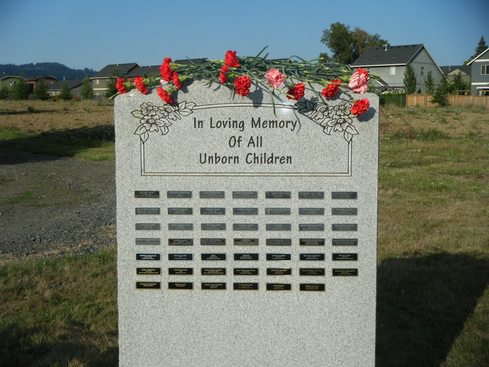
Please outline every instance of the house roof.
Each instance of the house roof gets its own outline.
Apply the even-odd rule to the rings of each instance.
[[[23,77],[21,76],[17,76],[7,75],[2,77],[1,76],[0,80],[10,79],[12,78],[19,79],[23,79],[27,80]]]
[[[442,66],[439,68],[443,71],[444,75],[447,75],[451,73],[456,70],[459,70],[464,73],[470,76],[471,70],[470,66],[466,65],[457,65],[455,66]]]
[[[152,66],[138,66],[130,70],[125,76],[130,78],[138,76],[160,76],[160,65],[154,65]],[[178,64],[201,63],[208,59],[202,58],[196,59],[190,59],[174,60],[172,63]]]
[[[57,81],[50,85],[48,85],[48,90],[61,90],[61,87],[64,82],[67,84],[69,89],[73,89],[81,85],[84,82],[81,80],[66,80],[62,81]]]
[[[136,63],[125,63],[123,64],[111,64],[107,65],[94,75],[92,78],[97,78],[112,77],[116,75],[114,74],[119,74],[120,76],[124,76],[128,74],[131,70],[138,66],[138,64]]]
[[[160,74],[159,69],[160,65],[144,66],[140,66],[136,63],[127,63],[123,64],[111,64],[107,65],[90,79],[99,78],[106,78],[113,77],[117,74],[124,77],[149,76],[156,76]],[[197,58],[195,59],[189,59],[173,60],[173,63],[182,64],[197,63],[201,63],[208,59],[204,58]]]
[[[406,65],[424,48],[424,44],[415,44],[411,45],[390,46],[372,47],[366,49],[363,54],[358,57],[351,65],[355,67],[380,66],[381,65]]]
[[[30,81],[39,81],[40,79],[49,80],[47,79],[57,81],[58,79],[56,77],[52,76],[37,76],[35,77],[27,79]]]
[[[468,61],[467,65],[471,65],[472,63],[473,62],[478,59],[483,55],[489,52],[489,48],[486,49],[486,50],[481,53],[469,62]]]
[[[159,76],[160,74],[159,65],[155,65],[151,66],[137,66],[125,75],[127,77],[146,76]]]
[[[173,63],[180,64],[192,64],[190,63],[199,64],[203,63],[208,60],[207,59],[207,58],[196,58],[192,59],[184,59],[174,60]]]

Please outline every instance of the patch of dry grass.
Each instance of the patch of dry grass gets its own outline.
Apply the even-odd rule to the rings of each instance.
[[[61,131],[73,129],[88,128],[109,124],[113,124],[113,105],[103,104],[92,100],[78,101],[4,101],[0,100],[0,129],[5,129],[18,131],[25,134],[37,134],[45,132]]]
[[[381,110],[380,121],[381,119],[381,133],[383,137],[394,136],[410,138],[415,138],[417,134],[427,133],[431,131],[437,131],[444,135],[455,138],[470,136],[489,137],[489,114],[486,109],[453,107],[435,107],[431,108],[415,107],[401,107],[387,106]]]
[[[0,143],[2,147],[14,150],[37,154],[72,157],[84,160],[114,160],[114,137],[113,106],[92,101],[4,101],[0,101]]]

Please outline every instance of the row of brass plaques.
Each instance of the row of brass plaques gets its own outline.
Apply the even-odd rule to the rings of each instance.
[[[300,268],[299,271],[300,276],[325,276],[325,268]],[[332,269],[332,276],[358,276],[358,269],[354,268],[336,268]],[[236,276],[255,276],[259,275],[259,268],[234,268],[232,273]],[[226,268],[201,268],[201,275],[208,276],[222,276],[226,275]],[[157,267],[138,267],[136,270],[136,274],[141,275],[161,275],[161,268]],[[186,275],[194,275],[194,268],[182,267],[184,268],[168,268],[168,275],[177,275],[181,276]],[[292,275],[292,268],[267,268],[267,275],[272,276],[279,276]]]
[[[332,253],[332,261],[358,261],[358,253]],[[302,253],[298,255],[300,261],[325,261],[325,253]],[[234,261],[259,261],[259,253],[234,253]],[[227,258],[226,253],[207,253],[205,254],[201,254],[201,261],[226,261]],[[189,253],[172,253],[168,254],[168,261],[193,261],[193,254]],[[292,254],[275,253],[266,254],[266,261],[288,261],[292,260]],[[150,261],[161,260],[161,255],[158,253],[136,253],[136,260],[141,260]]]
[[[233,282],[233,290],[259,290],[259,283],[255,282]],[[206,290],[227,290],[227,282],[201,282],[201,289]],[[266,291],[288,291],[292,290],[292,284],[288,283],[266,283]],[[325,291],[325,284],[321,283],[300,283],[298,288],[302,291]],[[194,284],[191,282],[168,282],[168,289],[181,290],[190,290],[194,289]],[[161,282],[154,282],[140,281],[136,283],[136,289],[161,289]]]

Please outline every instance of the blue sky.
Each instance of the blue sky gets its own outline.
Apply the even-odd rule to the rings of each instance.
[[[90,67],[97,70],[109,63],[136,62],[141,65],[159,64],[164,56],[177,58],[196,57],[222,58],[227,49],[237,50],[239,55],[254,55],[264,46],[269,45],[270,57],[285,57],[296,55],[309,59],[317,57],[320,52],[329,51],[320,42],[322,31],[334,22],[341,22],[353,28],[360,27],[371,33],[377,33],[394,45],[424,43],[439,65],[459,64],[472,55],[481,35],[489,42],[489,0],[424,0],[396,1],[366,0],[362,1],[262,0],[207,1],[201,0],[172,1],[84,0],[0,0],[0,63],[59,62],[74,68]]]

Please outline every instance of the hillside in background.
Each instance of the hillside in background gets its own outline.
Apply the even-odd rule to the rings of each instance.
[[[59,63],[49,62],[44,63],[33,63],[20,65],[8,64],[0,64],[0,77],[7,76],[22,76],[26,78],[30,78],[42,76],[52,76],[60,80],[66,79],[67,80],[81,80],[86,76],[92,76],[97,72],[89,68],[81,69],[73,69]]]

